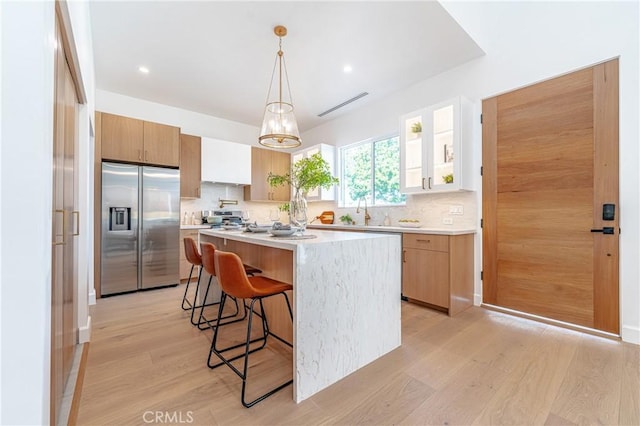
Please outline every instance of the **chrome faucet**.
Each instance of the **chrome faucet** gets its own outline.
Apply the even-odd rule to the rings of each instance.
[[[362,198],[358,200],[358,204],[357,206],[356,213],[359,214],[360,212],[360,201],[364,199],[364,222],[365,226],[369,226],[369,222],[371,218],[371,217],[368,212],[367,205],[366,197],[362,197]]]

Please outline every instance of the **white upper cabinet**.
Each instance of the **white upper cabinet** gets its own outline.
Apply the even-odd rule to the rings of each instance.
[[[418,193],[441,192],[464,190],[473,190],[470,177],[472,162],[471,135],[471,121],[472,107],[468,100],[458,97],[405,115],[400,118],[401,178],[401,193]]]
[[[327,144],[318,144],[293,153],[291,157],[292,165],[301,159],[310,157],[316,153],[320,153],[322,157],[329,165],[330,171],[332,176],[335,176],[335,147]],[[332,186],[330,189],[318,188],[308,192],[306,196],[307,201],[333,201],[336,197],[336,187]]]
[[[201,181],[247,185],[251,185],[251,146],[237,143],[202,137],[201,142]]]

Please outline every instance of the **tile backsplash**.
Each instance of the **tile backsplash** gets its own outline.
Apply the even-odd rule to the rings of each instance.
[[[430,194],[407,195],[406,206],[383,207],[369,207],[369,213],[371,217],[370,225],[379,225],[383,223],[385,212],[389,215],[392,225],[397,225],[399,219],[419,219],[423,227],[461,229],[475,228],[477,224],[478,205],[476,192],[455,192]],[[189,218],[194,211],[194,215],[199,221],[201,210],[219,209],[219,199],[238,200],[238,205],[224,206],[229,209],[248,211],[251,220],[260,223],[270,223],[270,212],[277,209],[283,202],[247,202],[243,200],[244,194],[242,186],[201,182],[201,199],[181,199],[181,220],[186,212]],[[336,202],[309,202],[309,221],[324,211],[331,210],[335,212],[336,217],[335,222],[339,223],[339,217],[348,213],[359,225],[364,223],[363,207],[358,215],[355,208],[339,208]],[[284,212],[280,216],[281,221],[288,220]],[[443,220],[451,223],[445,224]]]

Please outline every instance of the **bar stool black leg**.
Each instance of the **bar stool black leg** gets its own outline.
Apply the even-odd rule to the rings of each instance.
[[[189,287],[191,283],[192,274],[195,266],[196,265],[192,264],[188,280],[186,286],[182,301],[182,309],[186,311],[192,309],[193,306],[189,301],[187,297],[188,293]],[[185,307],[185,302],[189,306]],[[197,286],[196,288],[196,294],[197,292]],[[198,283],[199,281],[199,276],[198,278]]]
[[[197,326],[201,330],[205,330],[209,328],[215,327],[218,325],[224,325],[242,321],[246,318],[246,309],[242,309],[243,316],[234,320],[222,323],[219,322],[220,319],[224,320],[225,319],[237,317],[240,312],[239,306],[236,298],[232,298],[235,304],[236,310],[233,314],[223,316],[216,321],[207,319],[204,315],[204,308],[218,305],[222,306],[222,295],[220,302],[215,302],[207,305],[206,302],[209,292],[211,286],[212,276],[209,277],[204,296],[202,305],[198,306],[195,305],[196,298],[194,301],[194,310],[192,311],[191,324]],[[195,323],[193,315],[196,307],[201,307],[197,323],[196,321]],[[221,313],[221,308],[219,308],[219,313]]]

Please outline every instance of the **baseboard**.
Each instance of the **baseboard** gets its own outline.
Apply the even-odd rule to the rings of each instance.
[[[634,344],[640,345],[640,327],[627,326],[623,325],[621,331],[621,336],[623,341]]]
[[[90,306],[96,304],[96,295],[95,288],[91,287],[93,288],[90,288],[88,298],[88,303]]]
[[[78,335],[79,343],[82,344],[90,341],[91,333],[91,316],[88,316],[86,326],[79,327],[79,331]]]
[[[77,425],[77,421],[79,410],[81,395],[83,386],[84,376],[86,369],[89,347],[89,342],[83,344],[82,353],[79,366],[75,384],[74,389],[68,421],[68,426],[73,426]]]
[[[482,294],[474,294],[474,306],[481,306],[482,302]]]

